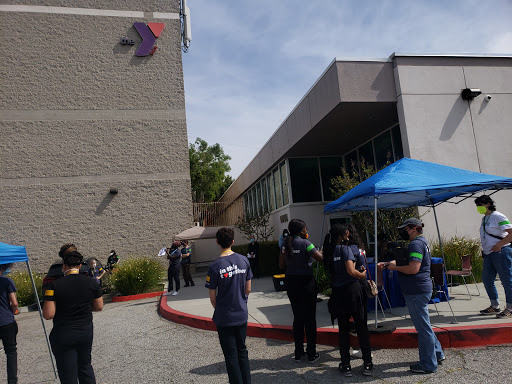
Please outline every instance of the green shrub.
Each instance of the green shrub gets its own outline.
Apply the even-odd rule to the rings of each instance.
[[[471,257],[472,272],[477,282],[481,282],[481,277],[483,264],[483,260],[481,256],[481,248],[479,239],[467,239],[469,238],[455,236],[449,239],[441,238],[445,260],[446,270],[461,270],[462,266],[462,261],[461,257],[470,253]],[[440,246],[438,241],[430,242],[431,252],[433,257],[442,257]],[[453,277],[453,281],[459,283],[464,283],[461,277]],[[465,281],[469,282],[467,277]]]
[[[160,281],[165,277],[165,269],[159,260],[146,257],[141,257],[126,260],[119,263],[117,268],[115,269],[110,277],[110,283],[115,291],[122,295],[131,295],[145,293],[154,291],[160,288]]]
[[[259,272],[261,276],[271,276],[275,274],[279,274],[283,273],[279,266],[279,258],[280,252],[277,241],[267,241],[263,242],[258,242],[259,246],[259,255],[258,253],[259,261]],[[248,244],[243,244],[231,247],[233,251],[245,256],[248,254]]]
[[[16,271],[8,275],[14,282],[16,286],[17,294],[16,292],[19,307],[30,305],[35,303],[36,301],[32,283],[30,276],[28,272],[20,272]],[[38,292],[39,299],[42,300],[42,285],[43,275],[36,273],[32,275]]]
[[[319,292],[327,296],[331,296],[332,291],[331,284],[330,274],[325,270],[323,262],[315,262],[313,268],[313,272],[315,276],[317,283]]]

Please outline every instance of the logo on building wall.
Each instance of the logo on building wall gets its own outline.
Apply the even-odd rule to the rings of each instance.
[[[155,44],[156,40],[160,35],[165,27],[165,23],[146,23],[136,22],[132,24],[141,37],[142,41],[140,45],[135,54],[137,56],[145,56],[152,55],[156,52],[157,48]],[[124,45],[134,45],[134,41],[125,37],[121,37],[120,43]]]

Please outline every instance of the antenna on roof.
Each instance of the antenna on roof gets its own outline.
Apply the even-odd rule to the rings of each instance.
[[[187,52],[190,45],[191,39],[192,41],[191,34],[190,9],[187,5],[187,0],[181,0],[181,6],[180,13],[182,24],[182,38],[183,44],[182,48],[184,52]]]

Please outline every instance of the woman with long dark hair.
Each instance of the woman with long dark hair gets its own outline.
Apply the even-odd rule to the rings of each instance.
[[[326,261],[326,265],[331,275],[332,296],[334,317],[338,318],[339,334],[339,346],[341,358],[339,369],[345,377],[352,377],[352,371],[350,363],[350,319],[353,319],[364,361],[363,374],[368,376],[372,374],[373,367],[367,322],[367,296],[360,281],[366,279],[365,262],[360,250],[364,250],[364,245],[354,227],[342,224],[335,224],[325,238],[323,248],[323,254]]]
[[[289,233],[281,250],[280,261],[280,268],[285,269],[287,288],[287,293],[291,304],[294,317],[293,326],[293,330],[295,345],[295,353],[294,357],[296,361],[300,361],[307,355],[308,361],[312,363],[319,359],[319,355],[316,351],[316,283],[313,275],[312,266],[313,260],[322,261],[322,255],[311,242],[307,240],[308,236],[307,228],[304,221],[298,219],[294,219],[290,221],[288,228]],[[307,344],[306,353],[304,351],[304,329],[306,334]]]
[[[83,258],[74,245],[69,244],[66,249],[62,248],[60,254],[63,259],[63,267],[64,277],[54,281],[44,293],[43,316],[46,320],[53,319],[53,328],[50,335],[51,347],[56,360],[58,372],[61,383],[69,383],[92,384],[96,383],[93,368],[91,362],[91,354],[93,338],[93,332],[92,311],[102,311],[103,303],[100,286],[91,277],[79,273]]]

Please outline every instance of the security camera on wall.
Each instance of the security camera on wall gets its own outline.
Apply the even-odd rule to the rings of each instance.
[[[487,102],[491,100],[492,98],[492,96],[490,95],[486,95],[485,97],[485,101],[487,101]]]
[[[190,10],[188,6],[187,7],[187,2],[186,0],[182,0],[182,4],[183,24],[183,43],[186,48],[190,47],[191,37],[191,29],[190,14]]]

